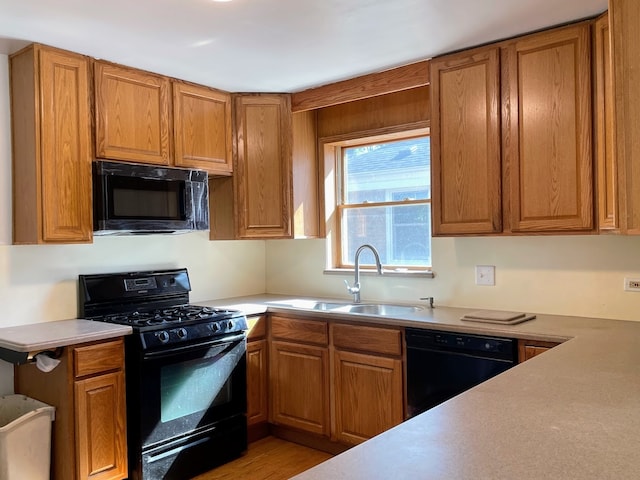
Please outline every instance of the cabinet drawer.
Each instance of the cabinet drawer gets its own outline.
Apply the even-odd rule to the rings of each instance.
[[[328,345],[328,327],[326,322],[322,321],[315,321],[287,318],[276,316],[271,316],[271,333],[273,338],[283,339],[323,345]]]
[[[253,316],[247,317],[248,329],[247,336],[247,340],[251,341],[252,340],[258,338],[262,338],[266,336],[266,315],[260,315],[258,316]]]
[[[347,349],[399,356],[402,354],[402,336],[400,330],[367,326],[344,324],[332,324],[333,345],[338,348]]]
[[[112,370],[122,369],[124,366],[124,348],[123,339],[121,338],[116,340],[83,346],[73,348],[74,376],[79,377],[95,374]]]

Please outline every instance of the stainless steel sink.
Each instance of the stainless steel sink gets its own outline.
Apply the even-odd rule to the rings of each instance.
[[[317,310],[326,311],[344,308],[349,306],[351,305],[346,303],[332,302],[315,302],[315,303],[312,307],[312,309]]]
[[[391,304],[352,304],[336,308],[332,310],[344,311],[350,313],[356,313],[374,315],[386,316],[401,315],[409,313],[414,313],[423,310],[424,308],[419,306],[415,306]]]
[[[301,300],[286,302],[273,302],[274,307],[278,305],[301,309],[308,309],[331,312],[331,311],[358,314],[363,314],[385,316],[404,315],[402,314],[414,313],[425,309],[424,307],[418,306],[394,304],[360,304],[336,302]]]

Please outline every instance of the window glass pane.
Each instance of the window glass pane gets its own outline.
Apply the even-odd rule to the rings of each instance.
[[[382,207],[368,207],[345,209],[342,219],[342,231],[343,245],[342,258],[343,264],[350,265],[355,264],[355,252],[363,244],[372,244],[378,251],[383,265],[406,266],[431,266],[431,218],[430,203]],[[374,256],[369,250],[364,250],[360,255],[360,265],[374,265]]]
[[[343,193],[346,204],[380,202],[409,199],[430,199],[430,142],[428,136],[398,141],[346,148],[343,150],[344,174]]]

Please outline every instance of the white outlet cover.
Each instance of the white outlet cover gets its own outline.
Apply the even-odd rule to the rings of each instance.
[[[476,285],[493,286],[495,285],[495,266],[489,265],[478,265],[475,267],[476,279]]]

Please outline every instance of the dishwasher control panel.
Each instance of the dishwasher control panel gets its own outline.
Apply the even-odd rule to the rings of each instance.
[[[413,348],[419,348],[451,351],[473,355],[490,355],[507,360],[511,360],[514,356],[517,343],[514,339],[470,334],[461,334],[450,332],[442,332],[430,330],[408,329],[406,330],[407,345]]]

